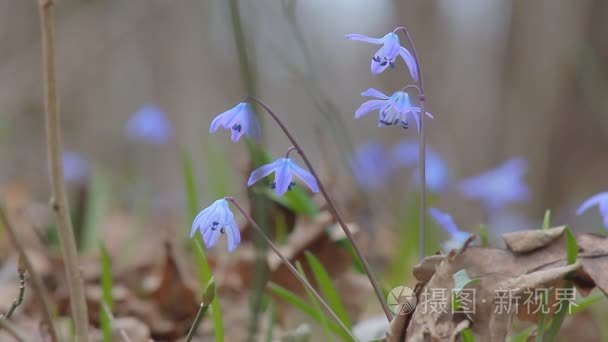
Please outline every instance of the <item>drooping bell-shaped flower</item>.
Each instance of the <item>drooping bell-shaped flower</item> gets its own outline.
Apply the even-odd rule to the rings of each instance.
[[[285,158],[281,158],[269,164],[264,165],[251,172],[247,185],[251,186],[259,180],[275,172],[275,179],[272,185],[274,188],[277,195],[282,196],[296,184],[293,181],[293,174],[301,180],[314,192],[318,192],[319,188],[316,179],[311,173],[297,165],[294,161],[286,157]]]
[[[462,248],[464,244],[471,235],[467,232],[462,231],[458,228],[450,214],[443,212],[438,209],[434,208],[430,208],[429,213],[435,222],[442,228],[450,235],[450,239],[442,244],[442,247],[445,252],[449,252],[453,249],[458,249]]]
[[[349,34],[345,37],[350,40],[359,41],[378,45],[382,45],[378,51],[374,55],[371,60],[371,70],[372,74],[376,75],[381,73],[388,68],[394,68],[397,56],[400,56],[405,62],[413,79],[417,81],[419,76],[415,60],[411,53],[406,48],[401,46],[399,38],[397,34],[393,32],[389,32],[381,38],[373,38],[357,34]]]
[[[125,126],[125,133],[128,139],[152,145],[161,145],[166,143],[172,138],[172,126],[167,117],[164,111],[155,105],[144,105],[131,115]]]
[[[605,229],[608,229],[608,192],[603,192],[595,195],[589,198],[583,202],[577,210],[576,215],[582,215],[586,211],[592,207],[597,206],[602,217]]]
[[[460,192],[467,198],[481,201],[486,209],[491,214],[496,211],[502,209],[507,205],[512,203],[521,202],[529,199],[530,191],[523,178],[527,170],[527,162],[525,158],[517,157],[508,160],[496,168],[482,173],[480,175],[461,181],[459,188]]]
[[[240,242],[240,231],[233,214],[230,209],[229,202],[225,199],[219,199],[203,210],[197,215],[193,222],[191,230],[190,237],[192,238],[197,231],[201,233],[204,243],[207,248],[211,248],[215,246],[221,235],[226,235],[228,252],[233,252]]]
[[[415,120],[418,130],[420,130],[420,108],[412,105],[408,93],[399,90],[389,97],[376,89],[371,88],[360,94],[363,96],[377,98],[374,100],[370,100],[363,103],[355,112],[355,118],[359,118],[373,110],[379,110],[379,127],[395,125],[400,125],[404,128],[408,129],[408,117],[411,117]],[[432,114],[427,112],[426,115],[431,118],[433,118]]]
[[[214,133],[221,127],[231,131],[231,139],[234,143],[239,140],[243,134],[250,138],[256,139],[260,137],[261,131],[260,125],[254,112],[249,103],[243,102],[225,112],[222,113],[215,117],[211,123],[210,128],[210,133]]]

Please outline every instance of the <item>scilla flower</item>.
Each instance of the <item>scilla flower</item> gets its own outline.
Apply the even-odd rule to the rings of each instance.
[[[315,178],[311,173],[297,165],[294,161],[287,157],[281,158],[269,164],[264,165],[253,171],[250,175],[248,182],[248,186],[251,186],[259,180],[275,172],[275,179],[272,185],[277,195],[282,196],[296,184],[292,181],[294,174],[300,179],[314,192],[318,192],[319,190],[317,182]]]
[[[125,132],[127,137],[132,140],[154,145],[159,145],[167,143],[170,139],[172,135],[172,126],[162,109],[154,105],[146,105],[141,107],[130,117],[125,126]]]
[[[527,163],[526,159],[520,157],[510,159],[506,161],[501,165],[494,169],[485,172],[477,176],[462,181],[459,185],[460,191],[466,198],[480,200],[488,211],[492,213],[502,208],[511,203],[520,202],[528,199],[530,195],[529,189],[523,178],[527,170]]]
[[[62,162],[64,174],[64,178],[66,182],[73,184],[85,184],[90,176],[90,166],[87,160],[81,155],[77,153],[68,151],[64,151],[62,155]]]
[[[190,237],[193,237],[197,230],[201,233],[204,243],[207,248],[211,248],[215,246],[219,239],[220,235],[225,234],[227,239],[227,247],[229,252],[233,252],[240,242],[240,231],[228,204],[227,200],[223,199],[219,199],[199,213],[193,221]]]
[[[442,247],[445,252],[449,252],[453,249],[460,249],[471,235],[467,232],[463,232],[458,228],[450,214],[441,211],[435,208],[430,208],[429,212],[434,221],[450,235],[450,239],[442,244]]]
[[[239,140],[243,134],[250,138],[258,138],[261,133],[260,125],[249,103],[239,103],[238,105],[229,110],[218,115],[211,123],[209,132],[214,133],[221,127],[231,131],[231,139],[234,143]]]
[[[426,147],[426,184],[429,190],[435,192],[439,192],[447,187],[449,180],[449,171],[446,163],[436,151],[429,146]],[[418,142],[411,140],[403,140],[395,145],[392,150],[392,154],[393,162],[396,166],[408,168],[412,167],[416,169],[413,175],[415,184],[419,187],[420,181],[418,174],[418,161],[419,146]]]
[[[581,205],[577,210],[576,214],[580,215],[589,209],[594,206],[598,206],[601,217],[602,215],[604,226],[608,230],[608,192],[604,192],[595,195],[586,200]]]
[[[416,122],[418,130],[420,129],[419,118],[420,112],[420,108],[412,105],[408,93],[399,90],[389,97],[376,89],[370,88],[361,94],[362,96],[378,98],[363,103],[355,112],[355,118],[359,118],[373,110],[379,109],[379,127],[399,124],[404,128],[408,129],[408,115],[412,116]],[[434,117],[427,111],[426,115],[432,119]]]
[[[393,68],[395,65],[395,61],[398,55],[404,60],[414,80],[418,81],[418,75],[415,60],[410,52],[405,48],[400,45],[399,36],[395,33],[391,32],[380,38],[373,38],[357,34],[350,34],[346,35],[346,39],[364,42],[383,46],[373,55],[371,62],[371,70],[372,74],[376,75],[381,73],[389,67]]]
[[[350,161],[350,165],[354,176],[359,185],[366,191],[373,191],[382,189],[390,180],[394,173],[394,168],[384,146],[380,143],[376,142],[367,142],[356,147],[354,155]]]

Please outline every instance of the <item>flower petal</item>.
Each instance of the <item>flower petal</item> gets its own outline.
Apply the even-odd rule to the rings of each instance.
[[[372,88],[370,88],[360,94],[363,96],[370,97],[376,97],[376,98],[385,100],[389,99],[389,97],[376,89]]]
[[[449,236],[455,237],[460,231],[450,214],[443,212],[435,208],[430,208],[429,211],[430,214],[436,223],[439,225],[451,235]]]
[[[356,110],[355,114],[355,118],[357,118],[357,119],[373,110],[378,109],[387,104],[386,100],[370,100],[365,102]]]
[[[248,186],[250,186],[257,182],[259,180],[269,175],[280,167],[281,163],[281,159],[280,159],[268,164],[264,165],[256,169],[251,173],[247,183]]]
[[[289,160],[289,165],[292,172],[299,178],[314,192],[319,192],[318,184],[315,178],[310,172],[303,168],[299,166],[291,160]]]
[[[225,229],[227,241],[227,247],[229,252],[233,252],[236,248],[240,242],[240,231],[233,217],[230,222],[226,225]]]
[[[281,196],[285,194],[289,188],[290,185],[293,178],[290,167],[289,159],[286,158],[282,158],[277,161],[280,161],[280,166],[276,169],[275,174],[275,190],[277,195]]]
[[[417,82],[419,78],[418,71],[415,60],[411,53],[404,47],[400,47],[399,50],[399,54],[402,58],[406,64],[409,70],[412,77]]]
[[[230,124],[238,114],[240,110],[239,105],[238,105],[216,116],[212,121],[210,127],[210,133],[214,133],[221,127],[228,129],[232,128]]]
[[[382,44],[384,43],[382,39],[380,38],[373,38],[366,36],[358,34],[349,34],[345,35],[345,37],[350,40],[356,41],[360,41],[373,44]]]
[[[584,201],[577,210],[575,214],[580,215],[582,214],[590,208],[596,205],[600,205],[603,203],[608,203],[608,192],[604,192],[595,195]],[[606,204],[603,205],[606,206]]]
[[[373,75],[377,75],[381,73],[385,70],[390,66],[390,62],[389,64],[388,61],[384,61],[378,62],[377,60],[373,59],[377,57],[382,60],[384,57],[384,52],[385,50],[383,45],[374,55],[374,58],[371,59],[371,72]]]

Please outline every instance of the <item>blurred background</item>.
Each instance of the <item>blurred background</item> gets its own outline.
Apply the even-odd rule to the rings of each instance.
[[[169,236],[173,230],[185,236],[189,229],[181,157],[184,150],[191,156],[198,181],[200,209],[224,194],[244,197],[249,158],[245,144],[231,144],[227,132],[209,133],[210,120],[252,94],[263,100],[281,116],[322,173],[343,208],[365,197],[370,211],[346,214],[374,235],[380,225],[366,216],[381,216],[380,221],[397,227],[403,210],[416,194],[411,169],[384,177],[378,172],[353,178],[353,161],[363,145],[379,144],[374,157],[408,139],[418,139],[416,129],[377,128],[376,112],[355,121],[354,112],[365,99],[359,94],[371,86],[389,95],[412,82],[401,59],[396,68],[374,77],[369,70],[370,59],[377,46],[345,40],[344,34],[357,33],[379,38],[397,26],[408,26],[416,45],[426,86],[427,108],[436,118],[426,124],[428,143],[445,164],[445,183],[431,198],[433,205],[452,213],[461,228],[474,231],[478,225],[490,220],[479,203],[464,199],[456,189],[459,181],[496,167],[513,156],[527,159],[525,182],[530,188],[529,200],[512,204],[496,232],[538,228],[546,209],[552,209],[554,225],[569,223],[575,230],[601,231],[598,213],[576,217],[574,212],[583,199],[608,188],[606,148],[608,144],[608,20],[608,3],[601,0],[557,1],[451,0],[423,1],[301,0],[215,1],[175,0],[87,1],[61,0],[56,5],[56,47],[64,150],[77,154],[76,170],[100,175],[108,199],[107,211],[136,211],[141,207],[168,221],[181,223],[153,228]],[[0,2],[0,81],[0,185],[5,198],[27,193],[28,200],[45,204],[49,196],[42,97],[40,35],[36,1]],[[169,121],[159,124],[169,127],[162,141],[145,142],[129,133],[128,122],[140,112],[158,111]],[[282,155],[290,142],[262,112],[263,144],[273,158]],[[365,187],[365,179],[380,177],[380,186]],[[210,177],[219,170],[225,177],[221,181]]]

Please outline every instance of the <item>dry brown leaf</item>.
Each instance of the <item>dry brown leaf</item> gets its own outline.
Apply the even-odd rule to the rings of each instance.
[[[518,231],[505,234],[502,236],[508,248],[515,253],[526,253],[542,247],[561,237],[566,227],[564,226],[543,230],[534,230]]]

